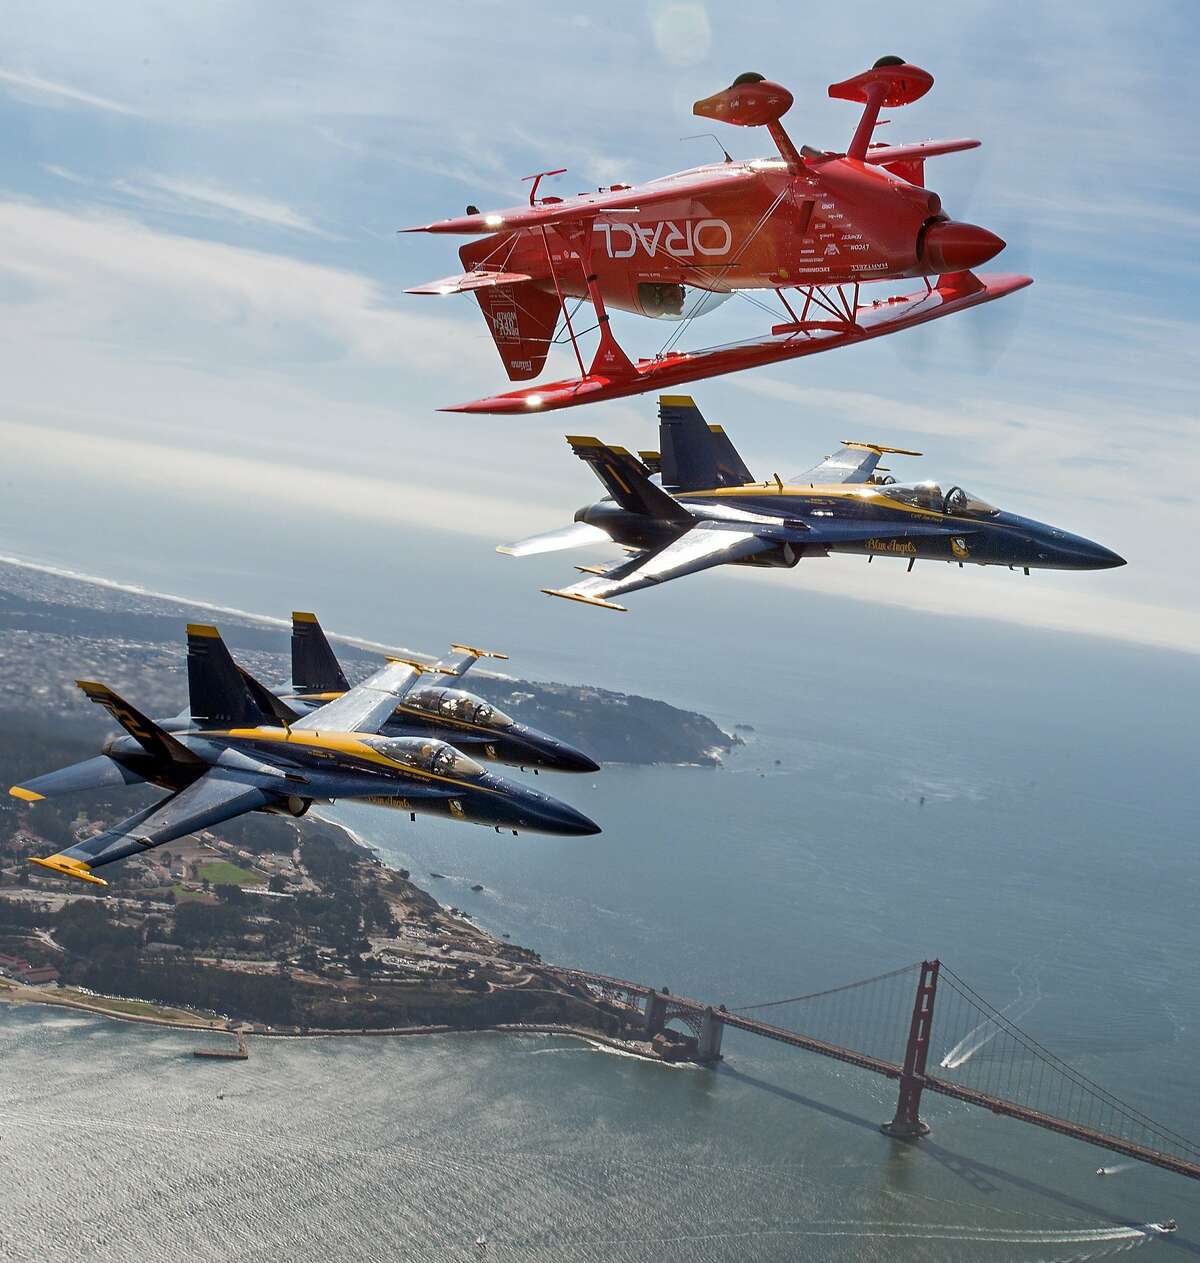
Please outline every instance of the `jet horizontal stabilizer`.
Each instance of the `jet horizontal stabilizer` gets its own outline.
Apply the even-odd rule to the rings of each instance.
[[[13,797],[31,802],[86,790],[144,783],[146,778],[120,764],[107,755],[100,755],[67,767],[32,778],[10,788],[9,792]]]

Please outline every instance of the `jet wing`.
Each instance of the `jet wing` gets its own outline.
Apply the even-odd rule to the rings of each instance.
[[[734,528],[711,522],[701,522],[662,548],[643,553],[600,576],[591,576],[562,589],[542,589],[548,594],[622,611],[627,608],[612,601],[611,597],[640,589],[719,565],[739,561],[776,546],[775,539],[765,538],[753,530]]]
[[[394,659],[338,698],[311,712],[292,725],[293,730],[318,730],[346,732],[377,733],[393,713],[399,700],[409,692],[425,668],[417,664]]]
[[[450,646],[452,653],[439,660],[432,669],[438,672],[454,676],[462,676],[483,657],[499,660],[507,660],[507,654],[456,643]]]
[[[609,535],[601,529],[585,522],[574,522],[568,526],[541,533],[507,545],[498,546],[496,551],[505,555],[522,556],[569,549],[591,545],[612,543]]]
[[[277,799],[269,792],[218,771],[208,771],[184,789],[103,832],[47,857],[31,857],[31,862],[60,873],[96,884],[108,884],[91,873],[94,868],[152,849],[165,843],[252,811]]]
[[[921,452],[847,440],[843,440],[843,446],[810,469],[789,479],[789,484],[866,483],[875,470],[882,456],[888,453],[910,456],[921,456]]]

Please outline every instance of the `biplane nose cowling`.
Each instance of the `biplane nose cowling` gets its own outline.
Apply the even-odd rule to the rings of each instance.
[[[948,220],[930,224],[925,231],[920,248],[920,260],[930,273],[947,273],[970,270],[985,264],[1005,248],[1005,241],[987,229],[971,224]]]

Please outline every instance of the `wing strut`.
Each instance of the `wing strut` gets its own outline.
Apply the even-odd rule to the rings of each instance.
[[[786,183],[773,202],[769,205],[733,257],[712,279],[693,266],[690,270],[705,276],[705,280],[722,280],[738,262],[790,191],[790,186]],[[704,289],[693,302],[691,310],[687,313],[664,343],[658,354],[660,357],[669,353],[682,335],[699,313],[702,306],[712,291]]]

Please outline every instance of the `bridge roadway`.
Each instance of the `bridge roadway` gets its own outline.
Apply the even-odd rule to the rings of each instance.
[[[1200,1180],[1200,1164],[1140,1145],[1111,1134],[1047,1114],[953,1082],[925,1075],[922,1088],[1003,1116],[1059,1133],[1189,1178]],[[725,1025],[854,1065],[891,1079],[899,1079],[904,1071],[899,1064],[813,1038],[723,1009],[714,1008],[714,1013]],[[645,997],[655,990],[648,986],[582,970],[555,967],[548,970],[565,978]],[[671,993],[666,996],[670,1004],[691,1009],[702,1015],[711,1006],[691,998]]]

